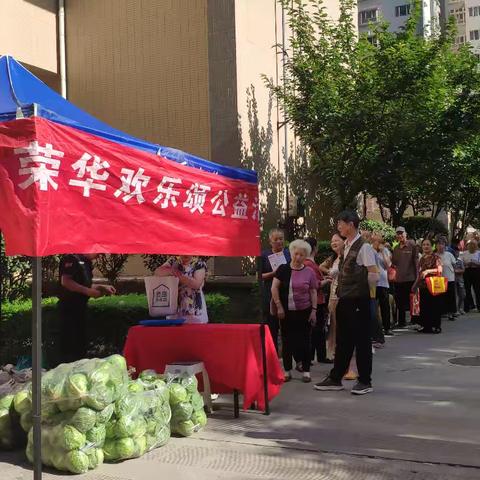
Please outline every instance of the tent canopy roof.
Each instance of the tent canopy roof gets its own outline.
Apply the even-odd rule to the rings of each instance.
[[[36,115],[61,124],[72,127],[117,143],[159,155],[174,161],[196,168],[215,173],[231,178],[257,183],[257,177],[256,172],[217,164],[175,149],[148,142],[129,135],[108,125],[85,112],[68,101],[45,84],[13,58],[9,56],[1,56],[0,61],[0,121],[7,121],[17,118],[17,112],[21,109],[24,116]]]

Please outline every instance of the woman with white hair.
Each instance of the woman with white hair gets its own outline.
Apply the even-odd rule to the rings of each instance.
[[[304,264],[305,259],[311,255],[311,246],[303,240],[296,240],[289,245],[291,257],[290,263],[279,266],[274,277],[272,287],[272,314],[276,314],[280,320],[282,339],[282,348],[283,364],[285,372],[285,381],[290,381],[292,377],[292,357],[302,362],[303,372],[303,381],[307,383],[311,382],[310,371],[311,362],[310,343],[311,326],[316,323],[317,295],[317,280],[314,271]]]

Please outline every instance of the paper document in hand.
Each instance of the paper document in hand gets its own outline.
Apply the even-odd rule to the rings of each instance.
[[[283,251],[278,253],[274,253],[268,256],[269,261],[273,271],[275,271],[280,265],[288,263],[287,262],[286,258]]]

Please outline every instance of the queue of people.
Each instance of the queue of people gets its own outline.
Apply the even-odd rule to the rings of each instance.
[[[416,329],[419,333],[438,334],[442,332],[442,317],[451,321],[473,308],[480,307],[480,253],[476,239],[468,241],[464,252],[449,246],[443,236],[434,240],[426,238],[418,245],[408,238],[404,227],[396,227],[396,243],[392,249],[380,233],[360,232],[360,219],[354,211],[344,211],[337,218],[337,233],[332,236],[331,245],[334,254],[318,265],[316,259],[318,241],[310,237],[292,242],[287,253],[283,232],[277,229],[270,231],[271,250],[264,252],[262,259],[265,298],[269,303],[268,311],[264,301],[264,312],[278,350],[277,331],[281,331],[282,353],[286,382],[291,380],[295,361],[305,383],[311,383],[310,368],[315,360],[320,363],[334,363],[326,379],[314,385],[316,390],[343,390],[343,379],[357,379],[350,393],[361,395],[372,392],[372,359],[376,349],[385,346],[385,337],[394,336],[393,329]],[[270,263],[273,254],[273,261],[281,257],[281,264]]]

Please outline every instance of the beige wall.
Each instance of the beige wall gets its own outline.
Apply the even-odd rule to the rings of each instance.
[[[0,55],[8,54],[14,56],[17,60],[44,70],[48,73],[57,73],[57,39],[56,0],[0,0],[0,17],[1,21],[0,36]]]
[[[69,100],[111,125],[139,137],[168,146],[175,147],[206,158],[210,156],[209,127],[207,16],[207,0],[82,0],[66,1],[67,71]]]

